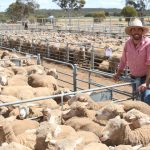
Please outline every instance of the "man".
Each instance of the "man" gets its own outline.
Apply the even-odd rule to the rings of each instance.
[[[133,79],[139,81],[139,83],[137,87],[136,88],[133,84],[133,91],[139,93],[140,97],[141,100],[146,102],[146,103],[150,104],[150,92],[149,88],[150,68],[150,39],[147,37],[145,37],[145,34],[149,32],[148,28],[143,26],[141,21],[139,19],[135,18],[136,19],[131,20],[128,27],[125,28],[125,32],[131,37],[126,41],[124,48],[122,56],[120,60],[120,62],[117,73],[113,76],[114,80],[118,80],[126,65],[129,67],[132,80]]]

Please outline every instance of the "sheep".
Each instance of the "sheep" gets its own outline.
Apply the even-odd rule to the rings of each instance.
[[[88,94],[80,93],[82,94],[77,94],[71,98],[68,102],[69,106],[70,105],[74,102],[76,101],[85,102],[93,102],[93,101],[89,95]]]
[[[29,129],[35,129],[39,127],[39,123],[36,121],[28,119],[23,119],[25,120],[14,120],[11,124],[13,131],[15,134],[16,135],[18,135]]]
[[[112,103],[112,101],[108,100],[107,101],[93,102],[95,101],[91,102],[87,102],[89,103],[85,106],[89,109],[94,110],[98,110],[102,108],[106,105],[108,105]]]
[[[145,114],[149,115],[150,117],[150,106],[144,102],[140,101],[135,101],[129,100],[127,101],[122,101],[121,104],[124,105],[124,109],[126,112],[134,108],[140,111]]]
[[[52,95],[57,95],[65,93],[70,93],[71,91],[67,88],[61,88],[57,89],[57,90],[52,92]],[[68,95],[67,96],[63,96],[63,102],[66,102],[72,97]],[[57,97],[53,98],[59,105],[61,102],[61,97]]]
[[[27,81],[27,77],[19,74],[18,75],[14,75],[13,77],[8,80],[8,86],[27,86],[28,85]]]
[[[98,124],[94,122],[90,119],[85,117],[79,118],[81,117],[73,117],[69,119],[65,122],[65,125],[68,125],[72,127],[77,131],[80,130],[89,131],[94,133],[98,136],[102,135],[101,134],[102,129],[103,131],[103,126],[101,126]]]
[[[46,73],[47,75],[51,75],[52,76],[56,79],[58,79],[58,74],[55,68],[53,68],[49,69]]]
[[[5,143],[0,147],[0,150],[31,150],[31,149],[21,144],[14,142],[9,143],[11,144]]]
[[[49,99],[45,100],[37,101],[36,103],[40,105],[38,106],[50,108],[52,109],[56,109],[59,108],[59,105],[56,103],[57,102],[52,99]]]
[[[33,74],[29,76],[28,79],[28,84],[33,87],[46,87],[50,88],[52,92],[58,89],[57,81],[53,76],[43,75],[35,74]]]
[[[95,118],[95,111],[86,109],[87,108],[78,107],[74,107],[76,108],[72,108],[68,113],[64,114],[63,113],[63,117],[62,115],[63,119],[68,120],[70,118],[71,118],[75,116],[82,117],[88,117],[92,119],[93,121]]]
[[[124,107],[123,105],[119,105],[114,103],[110,103],[112,104],[109,104],[105,106],[99,110],[97,111],[95,117],[96,115],[96,119],[101,120],[108,120],[115,117],[119,115],[122,116],[123,116],[124,112],[125,114]]]
[[[28,75],[34,74],[38,74],[41,75],[45,73],[43,66],[39,65],[33,65],[24,67],[26,70]]]
[[[10,56],[10,55],[9,51],[5,50],[5,52],[4,50],[1,56],[1,60],[2,59],[6,56]]]
[[[100,141],[99,137],[95,134],[91,132],[87,131],[83,131],[79,130],[78,132],[77,130],[77,137],[81,137],[82,138],[82,142],[85,146],[86,145],[92,142],[100,142]],[[91,138],[86,138],[89,137]]]
[[[17,97],[19,99],[27,99],[34,98],[34,92],[32,88],[33,87],[27,86],[5,86],[7,87],[2,87],[1,90],[1,94],[11,96]]]
[[[150,124],[150,116],[147,115],[135,109],[131,109],[131,110],[124,114],[123,117],[123,118],[129,122],[131,122],[130,127],[132,127],[132,129],[134,129],[142,127],[144,125]]]
[[[107,60],[103,60],[103,62],[99,64],[99,68],[100,70],[108,72],[109,70],[109,61]]]
[[[46,148],[48,145],[48,143],[44,141],[46,141],[46,138],[48,133],[52,133],[55,129],[56,127],[55,126],[51,124],[46,121],[42,122],[41,122],[39,127],[38,127],[36,131],[36,135],[37,139],[36,138],[37,141],[35,147],[35,149],[40,149],[38,150],[46,149]]]
[[[86,108],[84,107],[88,108],[86,107],[88,104],[88,102],[83,102],[77,101],[73,102],[70,106],[68,104],[69,108],[73,109],[71,108],[79,107]]]
[[[1,67],[4,69],[0,70],[0,74],[7,76],[8,80],[10,78],[14,75],[14,73],[10,67],[6,68]]]
[[[149,143],[150,143],[150,125],[146,125],[141,127],[134,130],[131,130],[129,126],[128,122],[123,119],[121,119],[118,115],[117,117],[109,120],[107,124],[104,128],[102,132],[101,133],[100,140],[108,144],[109,145],[116,145],[123,144],[135,146],[136,145],[141,144],[145,146]]]
[[[4,134],[1,134],[1,142],[8,142],[6,143],[16,142],[26,146],[32,149],[34,149],[34,147],[36,143],[36,138],[35,129],[31,130],[27,130],[20,134],[16,135],[15,134],[12,128],[11,123],[10,125],[7,121],[3,121],[1,122],[0,123],[0,128],[1,126],[0,131]],[[25,125],[27,126],[28,124],[24,124],[21,126],[25,126]]]
[[[0,74],[0,85],[4,86],[8,85],[8,79],[6,75],[4,75]]]
[[[52,150],[59,150],[57,149],[62,150],[72,150],[79,149],[77,148],[80,143],[81,143],[82,139],[79,138],[75,139],[71,139],[63,138],[65,139],[51,140],[49,142],[48,148]]]
[[[93,142],[94,143],[90,143],[83,147],[83,150],[93,150],[91,149],[98,150],[109,150],[109,149],[105,144]]]
[[[24,67],[20,67],[14,66],[15,67],[11,67],[11,69],[16,76],[16,74],[19,75],[17,74],[22,75],[27,75],[27,72],[25,68]]]
[[[150,146],[145,146],[147,147],[143,147],[137,150],[150,150]]]
[[[17,101],[17,98],[13,96],[7,95],[2,95],[1,93],[0,97],[0,101],[1,103],[5,103]]]
[[[116,147],[109,146],[109,149],[112,150],[139,150],[140,147],[142,147],[142,145],[133,146],[133,147],[130,145],[120,145],[118,146],[114,146]]]

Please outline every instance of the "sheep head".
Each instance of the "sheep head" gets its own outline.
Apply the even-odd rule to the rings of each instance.
[[[128,124],[128,122],[127,122],[123,119],[120,118],[120,116],[118,116],[114,118],[109,120],[107,124],[104,128],[101,134],[100,139],[102,141],[113,140],[111,139],[115,140],[118,140],[123,133],[125,132],[125,128]]]

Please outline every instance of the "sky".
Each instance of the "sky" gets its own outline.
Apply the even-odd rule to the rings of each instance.
[[[123,8],[124,6],[125,0],[85,0],[86,2],[85,6],[83,7],[86,8]],[[40,9],[58,9],[61,7],[59,7],[53,2],[51,1],[53,0],[36,0],[37,3],[40,4]],[[17,0],[0,0],[0,11],[5,11],[11,3],[15,2]]]

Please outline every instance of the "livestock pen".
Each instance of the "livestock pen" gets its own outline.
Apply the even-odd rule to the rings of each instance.
[[[61,90],[58,92],[45,96],[21,99],[18,98],[14,101],[12,97],[9,98],[13,101],[8,101],[8,95],[7,100],[0,95],[0,111],[2,115],[0,121],[1,131],[5,133],[3,136],[1,133],[0,147],[8,146],[3,144],[3,142],[7,142],[9,146],[16,143],[24,146],[29,147],[33,150],[44,150],[51,145],[56,150],[58,146],[61,149],[66,149],[71,147],[71,149],[76,148],[77,144],[73,145],[69,142],[76,142],[76,139],[70,139],[68,135],[83,139],[78,141],[81,145],[81,150],[87,145],[84,141],[86,140],[85,136],[89,133],[90,139],[87,143],[97,142],[98,145],[94,145],[91,147],[103,146],[107,147],[105,144],[100,144],[101,130],[105,125],[101,126],[102,122],[104,125],[105,120],[103,122],[94,118],[100,113],[97,113],[96,109],[101,110],[101,108],[105,109],[112,106],[111,111],[106,113],[109,117],[116,113],[115,115],[124,113],[122,104],[126,105],[126,110],[128,105],[124,102],[130,103],[135,102],[136,107],[137,106],[143,107],[141,104],[137,105],[138,101],[133,101],[135,97],[134,93],[132,93],[131,85],[137,83],[129,80],[131,78],[123,77],[121,82],[117,84],[112,82],[111,79],[113,74],[111,73],[96,70],[92,69],[88,69],[82,68],[75,64],[71,64],[71,63],[44,57],[40,58],[40,54],[36,55],[28,53],[21,52],[11,48],[1,47],[4,51],[8,50],[13,57],[15,53],[19,58],[11,59],[9,60],[19,67],[24,66],[21,60],[33,59],[34,63],[39,64],[41,63],[44,68],[48,70],[51,68],[56,68],[58,75],[58,81],[59,87],[69,88],[71,91]],[[60,141],[64,143],[64,144],[57,143],[58,141],[57,137],[61,137]],[[76,135],[76,133],[81,133],[77,130],[82,130],[82,136]],[[52,136],[49,130],[52,124]],[[1,59],[0,61],[6,62],[8,59]],[[8,86],[3,86],[1,93],[3,93],[3,89]],[[8,110],[11,116],[7,116]],[[118,108],[115,111],[113,107]],[[58,129],[60,133],[56,134]],[[95,110],[91,110],[91,108],[95,108]],[[38,92],[40,93],[40,88]],[[76,122],[78,124],[76,127]],[[132,103],[132,107],[134,106]],[[146,109],[142,109],[143,111]],[[51,140],[55,140],[55,142]]]

